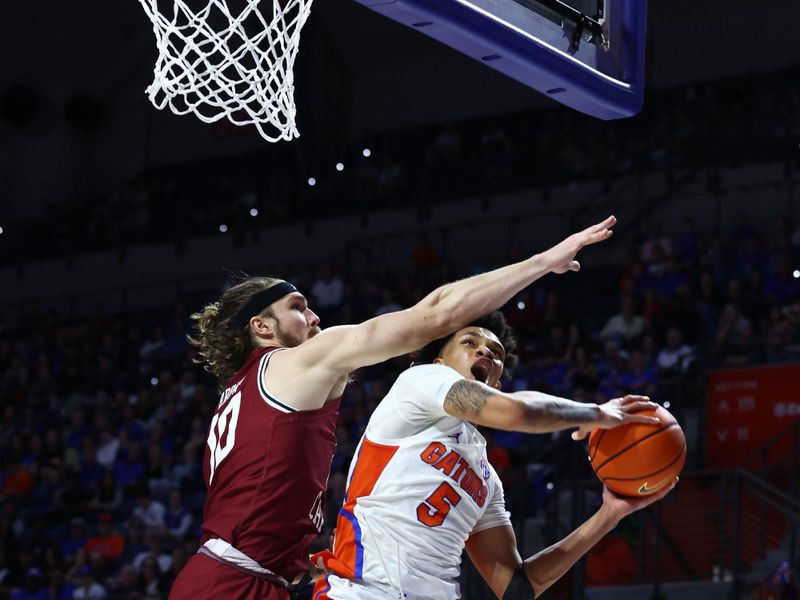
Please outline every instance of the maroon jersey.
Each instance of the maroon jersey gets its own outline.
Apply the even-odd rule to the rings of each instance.
[[[327,481],[336,445],[335,432],[339,399],[317,410],[299,411],[283,404],[269,390],[263,376],[273,348],[256,349],[232,379],[222,395],[212,421],[205,453],[204,476],[208,492],[205,504],[202,543],[212,538],[222,538],[266,568],[290,581],[308,568],[307,548],[321,529]]]

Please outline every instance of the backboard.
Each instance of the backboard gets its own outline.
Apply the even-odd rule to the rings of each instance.
[[[646,18],[647,0],[433,0],[355,0],[361,4],[381,14],[427,35],[533,88],[574,109],[601,119],[610,120],[632,116],[640,110],[643,102]]]

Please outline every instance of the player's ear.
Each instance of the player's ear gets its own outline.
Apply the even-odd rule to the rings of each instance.
[[[438,357],[433,360],[433,364],[443,364],[443,359],[439,357]]]
[[[251,333],[259,338],[270,339],[275,338],[275,333],[273,324],[269,319],[262,316],[253,316],[250,320],[249,324]]]

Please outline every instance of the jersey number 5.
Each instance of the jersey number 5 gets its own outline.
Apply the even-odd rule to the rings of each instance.
[[[217,466],[231,451],[235,443],[235,436],[238,420],[242,394],[239,392],[231,397],[223,411],[214,416],[211,425],[207,442],[210,450],[209,486],[213,480]]]
[[[430,496],[417,507],[417,517],[420,522],[429,527],[436,527],[442,524],[452,507],[456,507],[462,498],[459,494],[448,482],[442,482]]]

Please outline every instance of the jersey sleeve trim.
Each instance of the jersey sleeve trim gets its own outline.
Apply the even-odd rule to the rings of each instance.
[[[283,403],[278,400],[272,395],[268,391],[265,384],[265,372],[271,355],[278,350],[274,350],[269,352],[268,352],[261,358],[257,372],[258,388],[263,400],[272,407],[281,412],[286,413],[298,412],[298,410]]]

